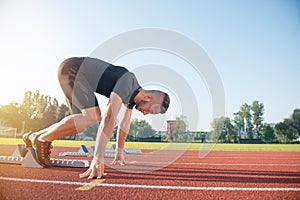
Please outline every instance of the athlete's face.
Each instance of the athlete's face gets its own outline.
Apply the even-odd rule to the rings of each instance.
[[[162,104],[159,104],[154,100],[152,96],[148,96],[136,104],[135,108],[141,112],[145,115],[150,114],[156,114],[160,113],[161,105]]]

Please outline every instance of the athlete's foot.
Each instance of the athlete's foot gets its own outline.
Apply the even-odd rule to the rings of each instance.
[[[32,144],[33,144],[33,148],[35,149],[37,159],[39,163],[45,167],[53,167],[53,165],[50,159],[51,149],[54,147],[51,144],[51,142],[45,141],[40,141],[38,136],[36,137],[35,137]]]
[[[32,147],[32,141],[30,140],[30,136],[33,136],[32,134],[34,133],[32,132],[28,132],[24,134],[23,135],[23,140],[25,144],[26,149],[27,148]]]

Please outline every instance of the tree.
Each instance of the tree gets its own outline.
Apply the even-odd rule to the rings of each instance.
[[[55,98],[52,102],[51,99],[51,97],[47,96],[45,97],[44,98],[45,106],[43,110],[42,117],[41,115],[42,121],[41,119],[42,123],[41,126],[43,127],[47,127],[57,122],[57,111],[59,108],[58,102]]]
[[[148,138],[153,136],[155,132],[150,125],[146,120],[140,120],[137,125],[138,125],[138,137],[141,138]]]
[[[185,121],[186,118],[182,115],[180,117],[176,117],[175,130],[174,138],[173,139],[178,142],[181,141],[182,143],[185,139],[185,137],[187,130],[187,125]]]
[[[265,124],[262,128],[261,132],[261,136],[260,137],[263,142],[268,143],[272,143],[276,141],[276,137],[274,131],[274,130],[271,126],[270,124]]]
[[[275,133],[280,143],[288,143],[299,138],[300,129],[299,131],[300,125],[300,109],[294,109],[293,113],[292,114],[289,118],[284,119],[283,122],[280,122],[275,125]]]
[[[64,104],[62,104],[58,107],[57,112],[57,116],[56,121],[60,121],[65,117],[69,115],[70,115],[70,111],[68,107]]]
[[[171,140],[177,142],[190,142],[192,141],[194,136],[190,134],[190,132],[188,130],[188,125],[186,117],[183,115],[178,116],[180,117],[176,117],[174,131]]]
[[[1,125],[17,128],[18,132],[22,130],[22,122],[23,118],[20,112],[20,105],[17,103],[9,103],[11,104],[5,105],[0,107],[0,118],[2,123]]]
[[[56,122],[48,118],[48,122],[44,121],[43,118],[45,113],[51,105],[51,99],[49,96],[41,95],[39,91],[37,91],[33,93],[29,91],[25,93],[22,104],[21,105],[21,112],[25,122],[25,131],[36,131],[44,128],[47,127],[46,123],[52,124]]]
[[[134,140],[138,140],[138,138],[149,138],[153,136],[155,132],[152,128],[147,121],[143,120],[142,120],[135,119],[131,121],[130,127],[129,136],[128,138],[132,137]]]
[[[226,117],[224,123],[223,131],[226,133],[227,133],[226,136],[226,142],[229,143],[237,143],[239,141],[237,132],[233,125],[231,121],[228,117]]]
[[[233,121],[235,129],[236,130],[239,137],[241,138],[244,131],[244,120],[241,115],[240,112],[236,112],[238,113],[234,113],[234,117]]]
[[[214,139],[218,140],[223,143],[234,143],[238,142],[238,137],[237,132],[232,124],[230,119],[227,117],[225,117],[215,118],[211,125],[212,129],[212,130],[210,133],[210,139],[216,138]]]
[[[244,132],[246,132],[247,136],[249,139],[253,139],[253,129],[252,120],[252,116],[250,110],[251,112],[251,106],[246,103],[242,105],[240,110],[240,114],[242,118],[243,120],[244,118]]]
[[[253,113],[253,132],[256,134],[257,138],[260,138],[261,131],[263,126],[263,117],[262,117],[264,113],[264,106],[261,102],[260,104],[259,101],[255,100],[252,104],[251,109]]]
[[[133,140],[136,141],[137,141],[137,137],[139,130],[138,119],[135,119],[131,121],[130,126],[129,136],[133,137]]]
[[[95,123],[95,124],[85,129],[85,130],[81,136],[84,140],[91,140],[95,141],[96,139],[97,134],[99,126],[99,123]],[[70,138],[68,139],[74,140],[78,137],[77,135],[78,134],[69,136]]]
[[[263,122],[264,106],[262,103],[258,103],[260,102],[256,100],[252,102],[252,105],[245,103],[241,106],[239,111],[233,115],[235,115],[233,122],[234,121],[235,128],[242,139],[244,137],[248,139],[260,138],[261,130],[263,126]]]
[[[291,117],[292,121],[292,125],[293,127],[297,132],[297,137],[299,137],[300,135],[300,109],[294,109],[293,113]]]
[[[290,118],[285,119],[283,120],[285,121],[277,123],[275,126],[275,132],[277,139],[278,137],[279,142],[283,143],[287,143],[291,142],[296,139],[297,139],[298,135],[297,130],[292,126],[293,122],[294,121]]]
[[[7,105],[0,107],[0,118],[3,123],[8,126],[14,127],[18,129],[17,132],[25,131],[23,132],[32,131],[37,131],[45,128],[52,124],[56,123],[69,114],[69,112],[66,105],[62,104],[60,106],[56,99],[52,99],[50,96],[41,94],[39,91],[33,92],[29,91],[24,93],[24,97],[22,103],[11,103]]]

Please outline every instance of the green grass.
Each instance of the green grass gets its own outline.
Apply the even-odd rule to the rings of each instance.
[[[201,143],[184,144],[186,143],[156,143],[134,142],[126,142],[125,148],[138,149],[159,150],[157,149],[186,150],[184,149],[191,150],[212,149],[216,151],[293,151],[300,152],[300,144],[217,144],[215,145],[206,143],[203,147]],[[77,141],[61,140],[57,140],[53,142],[53,146],[75,147],[79,147],[83,144],[89,147],[95,145],[95,141]],[[23,143],[22,139],[0,138],[0,144],[6,144],[15,145]],[[109,147],[115,142],[109,142],[107,147]]]
[[[227,151],[296,151],[300,152],[300,144],[217,144],[214,149],[214,150]]]

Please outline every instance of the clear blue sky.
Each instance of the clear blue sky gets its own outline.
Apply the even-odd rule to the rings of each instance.
[[[59,1],[27,1],[1,0],[0,5],[0,54],[1,58],[0,71],[0,89],[1,93],[0,104],[6,104],[12,101],[21,102],[24,92],[29,90],[33,91],[37,90],[58,99],[60,103],[64,102],[63,94],[60,89],[56,75],[58,66],[63,59],[72,56],[87,56],[101,43],[118,34],[135,29],[149,27],[155,27],[173,30],[181,33],[187,36],[204,48],[214,63],[222,79],[226,97],[226,115],[230,116],[244,103],[250,103],[254,100],[258,100],[265,105],[265,122],[277,122],[289,116],[295,108],[300,108],[299,76],[300,71],[300,3],[296,0],[260,0],[196,1],[184,1],[174,0],[160,1],[156,0],[148,1]],[[200,130],[208,130],[211,119],[211,111],[202,110]],[[128,65],[135,63],[128,58],[123,61]]]

